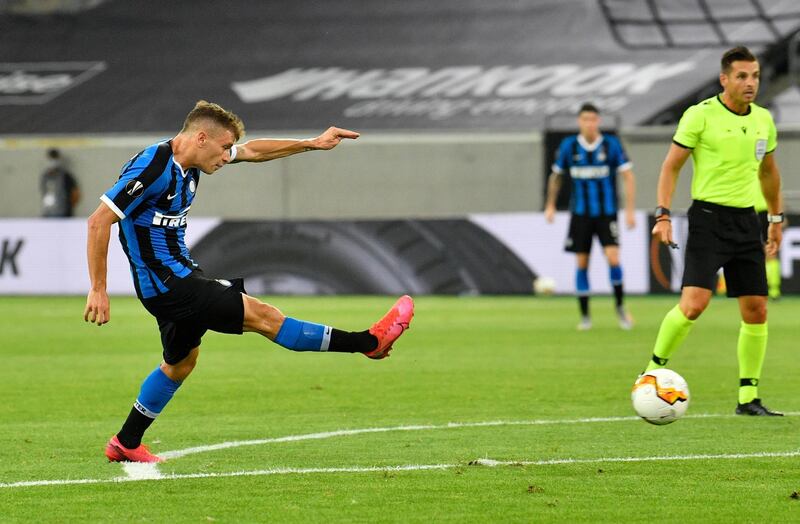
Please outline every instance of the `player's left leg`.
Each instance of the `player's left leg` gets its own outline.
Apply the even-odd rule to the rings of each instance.
[[[743,252],[724,266],[728,296],[737,297],[742,321],[740,327],[737,348],[737,354],[739,365],[739,386],[738,403],[735,412],[740,415],[771,416],[781,416],[781,413],[772,411],[762,405],[758,393],[758,387],[766,351],[768,334],[767,317],[767,287],[764,252],[760,245],[753,242],[752,248]]]
[[[349,332],[327,326],[285,316],[280,310],[253,297],[242,293],[244,308],[243,331],[256,332],[288,349],[296,351],[340,352],[361,353],[372,359],[381,359],[388,356],[394,342],[408,327],[413,316],[414,308],[412,299],[407,295],[400,298],[386,314],[368,330],[356,332]]]
[[[762,404],[758,394],[758,386],[765,357],[768,334],[766,296],[739,296],[739,305],[742,318],[737,345],[737,353],[739,364],[739,376],[740,382],[736,414],[743,415],[768,416],[782,416],[782,413],[773,411]]]

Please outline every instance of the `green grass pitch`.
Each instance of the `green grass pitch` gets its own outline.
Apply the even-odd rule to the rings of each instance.
[[[661,319],[677,298],[632,297],[628,304],[638,324],[631,333],[617,329],[609,296],[593,298],[594,330],[577,333],[577,305],[571,297],[453,298],[419,297],[413,327],[397,344],[391,358],[373,362],[360,355],[293,353],[253,334],[238,336],[207,334],[197,368],[144,438],[155,452],[234,442],[349,430],[417,425],[434,427],[321,436],[199,452],[169,460],[157,469],[167,479],[113,482],[128,475],[121,465],[107,463],[102,452],[105,442],[120,427],[143,379],[160,360],[160,344],[155,322],[134,298],[112,298],[112,322],[102,328],[82,322],[83,298],[6,297],[0,299],[0,522],[646,522],[784,522],[800,520],[799,431],[797,328],[800,301],[790,298],[770,305],[770,335],[760,393],[768,406],[791,413],[784,418],[756,419],[731,416],[736,402],[738,309],[734,300],[715,299],[669,365],[687,379],[693,396],[687,418],[660,428],[631,417],[630,386],[646,362]],[[354,330],[367,327],[394,302],[391,297],[271,298],[288,315]],[[16,482],[89,479],[92,483],[6,487]],[[494,466],[468,464],[478,458],[511,463]]]

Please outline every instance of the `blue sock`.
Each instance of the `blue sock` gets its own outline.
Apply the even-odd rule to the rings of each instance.
[[[588,269],[576,269],[576,291],[579,296],[588,296],[590,289],[588,275]]]
[[[328,351],[330,343],[332,329],[327,326],[303,321],[288,317],[286,317],[274,341],[285,348],[295,351]]]
[[[621,266],[609,266],[609,276],[612,287],[623,283],[623,275]]]
[[[134,408],[150,419],[155,419],[171,399],[182,383],[171,380],[158,366],[142,383],[139,395],[134,405]]]

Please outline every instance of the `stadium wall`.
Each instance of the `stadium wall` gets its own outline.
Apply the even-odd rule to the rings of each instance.
[[[346,142],[334,151],[303,154],[273,162],[232,166],[213,176],[205,177],[191,215],[239,219],[377,219],[419,217],[432,218],[455,217],[471,213],[533,212],[543,208],[544,153],[541,133],[444,134],[426,133],[366,133],[356,143]],[[80,183],[83,196],[75,216],[87,216],[96,208],[99,195],[116,180],[120,166],[137,151],[165,136],[119,136],[75,137],[66,135],[45,137],[0,137],[0,217],[36,217],[39,213],[39,176],[45,165],[45,152],[48,147],[61,147]],[[633,163],[637,179],[637,209],[652,208],[659,169],[673,132],[672,127],[626,128],[620,133]],[[800,165],[800,127],[780,129],[777,157],[784,174],[784,189],[800,195],[800,181],[792,175],[791,166]],[[688,208],[690,186],[688,179],[691,168],[686,166],[672,206],[676,209]],[[253,132],[249,136],[274,136],[269,132]],[[313,133],[299,132],[288,135],[304,137]],[[797,208],[796,202],[788,201],[788,208]]]

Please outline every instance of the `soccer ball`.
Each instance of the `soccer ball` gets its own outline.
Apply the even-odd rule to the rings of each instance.
[[[534,280],[533,285],[533,289],[535,294],[540,295],[550,295],[554,294],[556,287],[556,283],[554,279],[550,277],[539,277]]]
[[[632,387],[631,398],[635,412],[643,419],[651,424],[660,425],[669,424],[682,417],[688,408],[690,397],[690,393],[686,381],[677,373],[668,369],[657,369],[643,373],[637,380]]]

